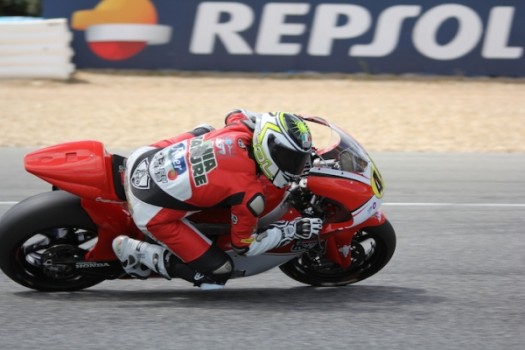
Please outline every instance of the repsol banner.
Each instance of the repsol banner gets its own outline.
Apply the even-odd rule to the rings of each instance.
[[[74,63],[81,68],[128,68],[272,72],[307,71],[330,72],[405,73],[455,74],[499,76],[525,76],[525,1],[518,0],[421,1],[417,0],[295,1],[240,0],[235,1],[175,0],[46,0],[44,4],[44,16],[48,18],[67,17],[74,34],[73,47],[75,51]]]

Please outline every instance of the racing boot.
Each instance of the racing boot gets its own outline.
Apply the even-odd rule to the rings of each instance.
[[[232,262],[228,255],[215,246],[211,246],[203,255],[192,262],[186,264],[167,249],[162,246],[132,239],[127,236],[121,235],[114,239],[112,244],[114,252],[122,263],[124,270],[129,274],[138,278],[144,279],[148,277],[153,271],[169,280],[173,277],[178,277],[183,279],[204,290],[222,289],[232,273]]]
[[[210,273],[206,274],[199,272],[186,264],[172,253],[168,259],[168,264],[166,268],[171,277],[178,277],[187,281],[198,287],[202,290],[209,290],[224,289],[227,278],[231,275],[231,263],[227,260],[222,266],[223,268],[216,269]],[[223,274],[220,274],[222,270]]]
[[[166,268],[167,260],[171,254],[167,249],[162,246],[132,239],[124,235],[120,235],[113,240],[112,246],[116,255],[121,262],[124,269],[127,273],[138,278],[143,279],[147,278],[153,271],[169,280],[172,279]]]
[[[192,261],[187,263],[187,266],[197,272],[193,275],[193,281],[194,285],[199,287],[202,290],[212,290],[225,288],[224,287],[227,281],[231,276],[233,272],[233,263],[229,255],[227,254],[221,249],[215,245],[211,245],[207,251],[202,256]]]

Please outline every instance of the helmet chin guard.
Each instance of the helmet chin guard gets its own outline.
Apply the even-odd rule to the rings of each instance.
[[[299,117],[293,114],[279,112],[281,113],[266,113],[257,118],[253,138],[254,155],[259,166],[264,175],[277,187],[281,188],[285,186],[303,173],[305,165],[310,161],[311,155],[312,139],[310,131],[305,122]]]

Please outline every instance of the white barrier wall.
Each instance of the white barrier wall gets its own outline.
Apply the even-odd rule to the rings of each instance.
[[[35,78],[68,79],[76,68],[72,63],[73,51],[71,47],[72,34],[67,24],[67,20],[63,18],[55,19],[36,19],[0,17],[0,78]]]

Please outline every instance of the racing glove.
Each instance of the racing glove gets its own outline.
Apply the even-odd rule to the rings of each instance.
[[[313,235],[318,235],[322,228],[322,220],[318,218],[299,218],[292,221],[280,221],[273,224],[265,231],[259,234],[254,234],[254,239],[245,255],[248,256],[255,256],[277,247],[287,244],[293,240],[299,239],[301,240],[310,239]]]

